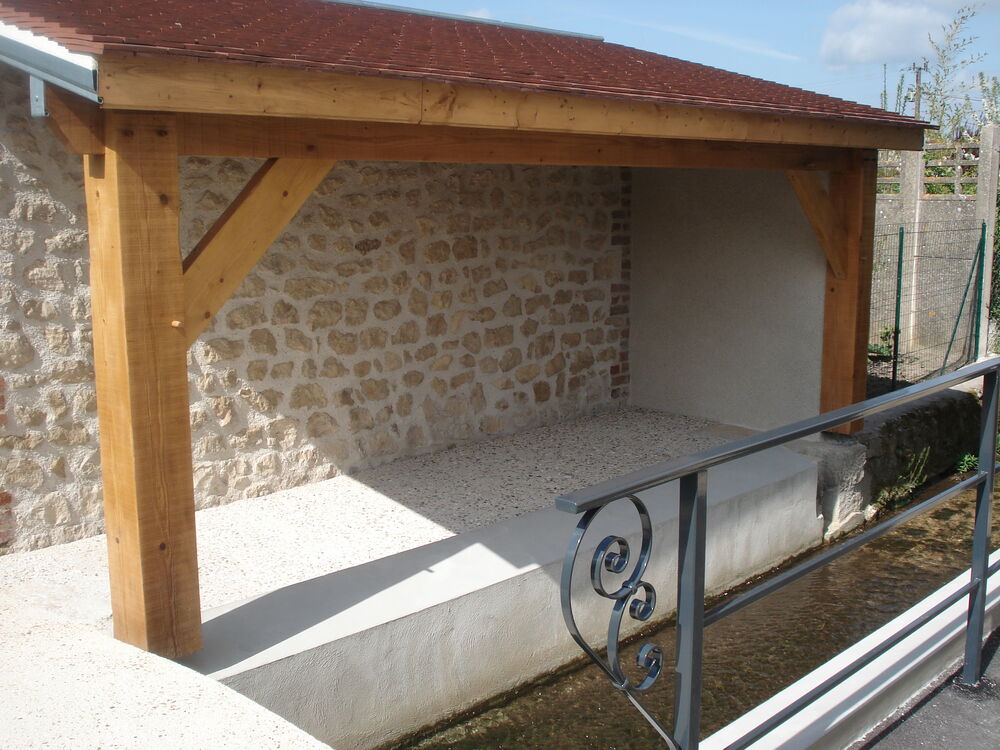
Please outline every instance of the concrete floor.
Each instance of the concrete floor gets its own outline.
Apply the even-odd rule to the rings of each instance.
[[[740,436],[740,429],[651,411],[631,410],[593,417],[400,461],[376,469],[197,513],[203,611],[245,600],[286,586],[548,507],[557,495],[673,457],[700,451]],[[305,733],[210,678],[113,640],[109,635],[110,613],[104,536],[0,558],[0,671],[4,676],[6,698],[0,702],[0,748],[265,747],[302,748],[323,747]]]
[[[973,689],[957,684],[950,678],[858,750],[916,750],[922,748],[960,748],[964,750],[997,750],[1000,746],[1000,663],[997,652],[1000,647],[1000,630],[996,630],[988,640],[985,649],[986,668],[985,679],[980,687]]]
[[[668,459],[717,446],[742,434],[738,428],[655,411],[632,409],[577,420],[403,460],[367,471],[197,512],[197,522],[203,611],[253,597],[277,588],[370,561],[543,508],[551,507],[556,496]],[[106,543],[104,535],[50,548],[0,557],[0,596],[61,614],[78,622],[106,627],[111,613],[106,578]]]

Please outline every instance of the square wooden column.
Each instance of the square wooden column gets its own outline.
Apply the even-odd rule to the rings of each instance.
[[[854,151],[849,170],[831,172],[829,195],[835,213],[844,232],[843,239],[846,252],[842,255],[844,266],[841,279],[828,264],[826,278],[821,394],[821,411],[825,412],[862,401],[866,398],[867,378],[867,351],[870,316],[870,297],[873,257],[877,152],[866,150]],[[835,431],[849,433],[861,428],[860,420]]]
[[[172,658],[201,649],[201,625],[194,510],[184,310],[183,272],[179,241],[179,189],[177,136],[174,115],[108,111],[105,116],[106,153],[84,157],[90,238],[93,332],[106,524],[115,637],[139,647]]]

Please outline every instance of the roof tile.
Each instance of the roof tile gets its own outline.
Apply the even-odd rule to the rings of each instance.
[[[757,112],[925,126],[911,118],[835,98],[586,37],[506,26],[475,19],[462,20],[372,6],[313,0],[0,0],[0,20],[45,36],[73,50],[178,55],[362,74],[428,79],[580,95],[608,97]]]

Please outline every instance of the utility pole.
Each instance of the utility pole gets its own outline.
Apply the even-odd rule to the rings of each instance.
[[[914,63],[907,70],[912,70],[915,74],[914,101],[914,117],[920,120],[920,113],[922,86],[921,84],[922,76],[922,72],[929,71],[928,62],[925,60],[921,66]]]
[[[880,108],[884,110],[888,110],[887,74],[887,64],[883,63],[883,87],[880,102]]]

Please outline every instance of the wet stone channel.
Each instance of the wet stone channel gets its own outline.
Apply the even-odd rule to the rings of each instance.
[[[975,492],[969,491],[764,599],[706,629],[702,705],[702,737],[711,734],[895,617],[969,567]],[[648,750],[664,744],[597,667],[588,663],[525,686],[460,721],[392,746],[393,750],[585,750]],[[674,628],[670,622],[641,637],[623,656],[623,664],[634,664],[635,650],[649,640],[663,647],[666,655],[664,674],[642,702],[667,726],[672,726]],[[947,480],[920,494],[928,498],[955,480]],[[995,522],[991,550],[1000,546],[1000,533]],[[1000,510],[999,494],[993,497],[994,520]]]

